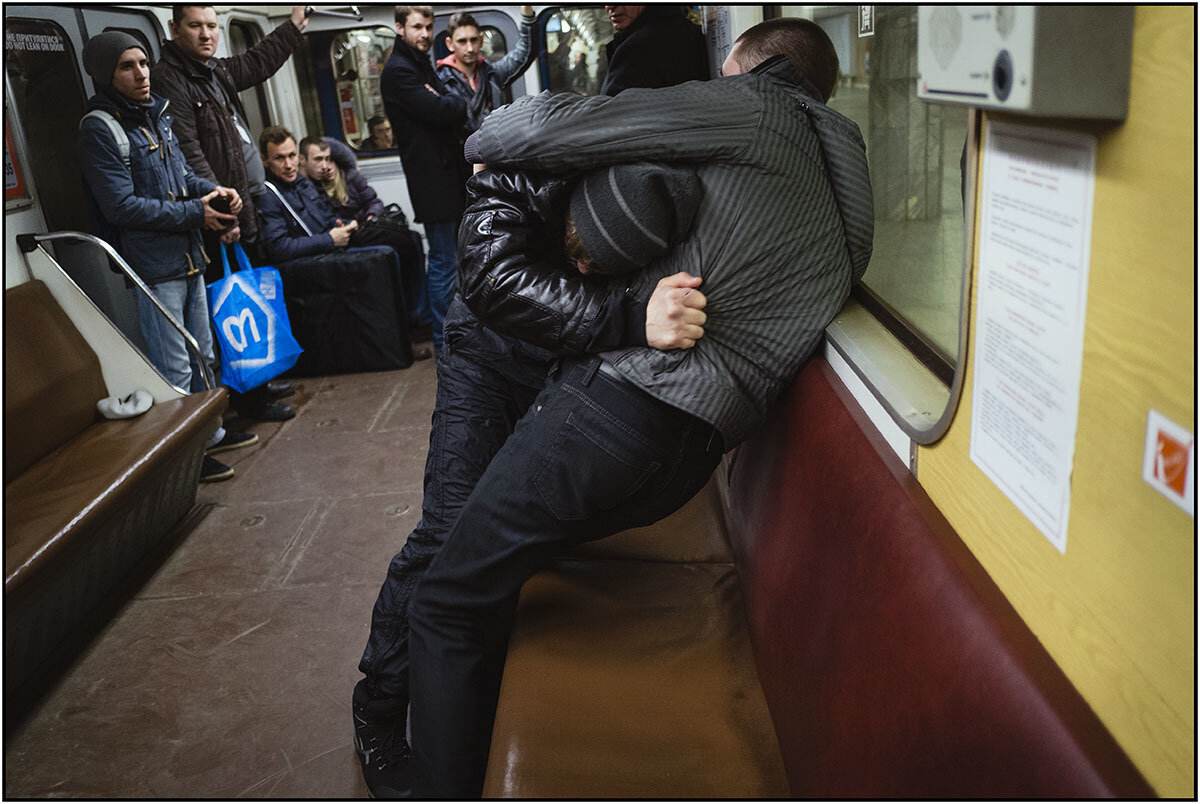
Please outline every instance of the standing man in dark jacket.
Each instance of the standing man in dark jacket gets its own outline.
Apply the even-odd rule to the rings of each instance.
[[[97,89],[80,127],[79,150],[86,186],[108,225],[116,230],[114,246],[164,307],[192,335],[206,363],[215,362],[202,269],[208,259],[201,241],[201,228],[219,229],[236,219],[213,208],[213,201],[221,197],[235,214],[243,206],[236,191],[195,175],[184,159],[171,127],[168,100],[151,93],[148,57],[139,41],[124,32],[110,31],[91,38],[83,49],[83,62]],[[140,291],[137,295],[140,326],[145,337],[150,362],[173,384],[184,391],[202,390],[205,386],[198,372],[208,368],[193,364],[183,336]],[[210,451],[224,451],[258,443],[257,435],[231,432],[219,427],[207,445]],[[234,470],[206,455],[201,470],[201,481],[210,482],[232,478]],[[117,126],[127,146],[121,146]]]
[[[464,127],[464,136],[474,132],[488,113],[503,104],[503,91],[531,65],[534,56],[531,45],[533,23],[536,19],[532,6],[526,5],[522,7],[522,19],[516,44],[504,57],[493,63],[482,57],[482,34],[479,24],[471,14],[463,11],[452,15],[447,26],[446,45],[450,52],[447,57],[437,62],[437,73],[449,91],[463,98],[468,104],[467,117]]]
[[[432,45],[433,9],[428,6],[397,6],[395,13],[396,40],[393,51],[381,75],[381,93],[387,115],[392,124],[417,222],[423,223],[429,246],[427,283],[435,352],[442,354],[443,322],[454,290],[457,267],[456,237],[458,224],[465,207],[465,183],[470,171],[462,156],[462,127],[466,119],[467,105],[462,98],[449,92],[436,74],[428,53]]]
[[[608,70],[601,88],[601,94],[613,96],[630,87],[657,88],[671,86],[692,80],[708,80],[711,76],[705,39],[699,27],[686,18],[683,7],[675,5],[605,5],[606,10],[615,31],[614,37],[606,46]]]
[[[162,56],[151,72],[156,89],[173,102],[174,129],[188,162],[198,176],[235,188],[245,203],[235,224],[222,232],[206,234],[206,247],[215,256],[222,243],[241,242],[253,251],[259,234],[254,198],[263,191],[264,171],[238,92],[260,84],[276,73],[303,40],[301,33],[308,24],[303,5],[293,7],[290,19],[244,54],[220,59],[214,57],[221,35],[214,7],[209,5],[173,5],[171,27],[172,41],[163,43]],[[292,418],[296,414],[290,406],[272,398],[291,394],[291,385],[277,380],[245,394],[231,394],[232,404],[243,414],[254,419],[280,421]],[[221,278],[220,260],[214,260],[206,273],[208,282]]]

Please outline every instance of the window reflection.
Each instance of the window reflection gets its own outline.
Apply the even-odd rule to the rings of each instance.
[[[875,201],[875,236],[873,257],[864,280],[866,289],[950,365],[957,361],[961,290],[964,266],[963,237],[962,159],[968,131],[968,111],[959,107],[925,102],[916,98],[917,6],[875,6],[875,36],[858,38],[855,7],[814,7],[814,19],[833,39],[842,66],[842,77],[830,105],[858,123],[866,140]]]
[[[607,71],[607,55],[604,47],[613,39],[612,26],[603,7],[594,7],[563,9],[547,17],[545,23],[545,50],[541,55],[543,75],[551,92],[574,92],[587,95],[598,94]]]
[[[270,120],[264,87],[259,84],[239,92],[239,98],[246,113],[247,123],[251,132],[257,134],[270,125]],[[253,24],[243,21],[231,20],[228,28],[230,40],[230,49],[235,54],[244,54],[262,38]]]
[[[330,58],[339,109],[339,118],[343,139],[352,147],[361,149],[366,144],[368,150],[374,150],[368,143],[370,136],[368,123],[374,117],[385,114],[380,89],[380,75],[391,53],[396,36],[391,28],[379,27],[346,31],[335,34],[330,43]]]

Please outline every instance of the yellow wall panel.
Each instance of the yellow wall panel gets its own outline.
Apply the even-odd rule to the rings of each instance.
[[[972,365],[968,364],[962,402],[946,438],[919,452],[919,481],[1160,795],[1195,796],[1195,522],[1143,481],[1141,471],[1147,413],[1152,407],[1192,430],[1195,417],[1195,9],[1191,7],[1138,7],[1136,13],[1129,118],[1120,126],[1034,121],[1041,125],[1063,125],[1098,137],[1092,244],[1081,392],[1067,549],[1062,556],[969,460]]]

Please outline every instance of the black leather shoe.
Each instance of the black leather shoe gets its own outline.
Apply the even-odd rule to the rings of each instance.
[[[295,392],[294,385],[286,380],[269,380],[265,385],[265,392],[268,397],[275,400],[286,398],[292,396]]]
[[[238,411],[243,417],[260,421],[273,421],[282,422],[293,418],[296,414],[294,408],[283,402],[277,401],[266,401],[247,409],[242,409]]]

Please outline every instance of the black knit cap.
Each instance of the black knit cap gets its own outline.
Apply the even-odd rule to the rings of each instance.
[[[666,253],[689,229],[701,199],[700,184],[693,170],[654,163],[641,162],[614,166],[593,171],[580,178],[572,190],[569,209],[581,241],[596,264],[597,273],[620,274],[639,269]]]
[[[146,53],[144,45],[131,35],[120,31],[108,31],[89,38],[83,49],[83,62],[85,69],[92,79],[97,90],[109,88],[120,56],[129,48],[136,48]]]

